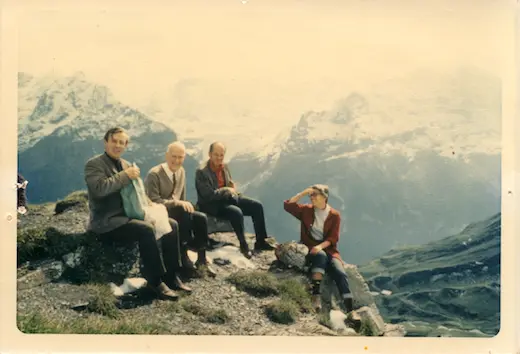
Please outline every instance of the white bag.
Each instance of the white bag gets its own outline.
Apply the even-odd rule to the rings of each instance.
[[[156,203],[152,203],[144,207],[145,215],[145,221],[152,223],[154,226],[156,239],[160,239],[164,235],[173,231],[168,219],[169,217],[166,207],[162,204]]]

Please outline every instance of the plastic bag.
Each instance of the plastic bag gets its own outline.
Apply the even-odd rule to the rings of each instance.
[[[169,218],[168,213],[166,207],[162,204],[155,203],[151,203],[144,208],[145,212],[145,221],[152,223],[154,226],[156,239],[160,239],[164,235],[168,233],[172,232],[172,228],[169,222]]]
[[[123,206],[126,216],[132,219],[145,220],[145,209],[148,204],[147,197],[145,191],[144,184],[141,178],[136,179],[132,180],[132,183],[122,188],[120,193],[122,198]],[[132,166],[136,166],[135,162]]]

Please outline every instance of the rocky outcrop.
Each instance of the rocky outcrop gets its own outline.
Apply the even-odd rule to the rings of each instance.
[[[354,308],[355,310],[351,315],[359,320],[364,327],[358,329],[365,333],[376,336],[402,336],[406,335],[404,327],[398,325],[386,324],[380,314],[373,297],[367,284],[355,265],[350,264],[346,264],[345,269],[353,299]],[[288,242],[278,246],[275,252],[278,261],[288,268],[294,269],[306,274],[309,270],[306,258],[308,251],[306,246],[293,242]],[[339,315],[333,312],[339,310],[346,312],[337,287],[331,276],[326,273],[322,282],[322,314],[325,318],[325,322],[334,322],[334,317]],[[345,316],[344,320],[349,320]]]

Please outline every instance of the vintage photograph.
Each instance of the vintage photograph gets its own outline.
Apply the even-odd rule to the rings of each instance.
[[[503,60],[502,34],[506,32],[503,9],[491,1],[451,7],[414,3],[390,7],[375,1],[291,1],[269,4],[253,0],[213,2],[199,1],[146,9],[52,8],[19,12],[17,36],[18,63],[17,86],[18,189],[16,325],[22,333],[258,336],[429,337],[495,337],[501,329],[501,299]]]

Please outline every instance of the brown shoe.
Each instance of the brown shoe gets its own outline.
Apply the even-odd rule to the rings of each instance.
[[[197,262],[196,265],[199,272],[199,273],[203,275],[207,275],[213,278],[215,278],[217,274],[215,270],[209,265],[209,261],[208,263],[207,261],[203,263],[201,262]]]
[[[162,282],[157,286],[155,287],[148,284],[147,287],[156,293],[159,299],[164,300],[169,300],[173,301],[178,300],[179,296],[176,292],[171,289],[163,282]]]
[[[175,275],[172,282],[171,287],[177,290],[181,290],[187,292],[187,293],[191,293],[192,291],[192,289],[182,282],[180,278],[176,275]]]

